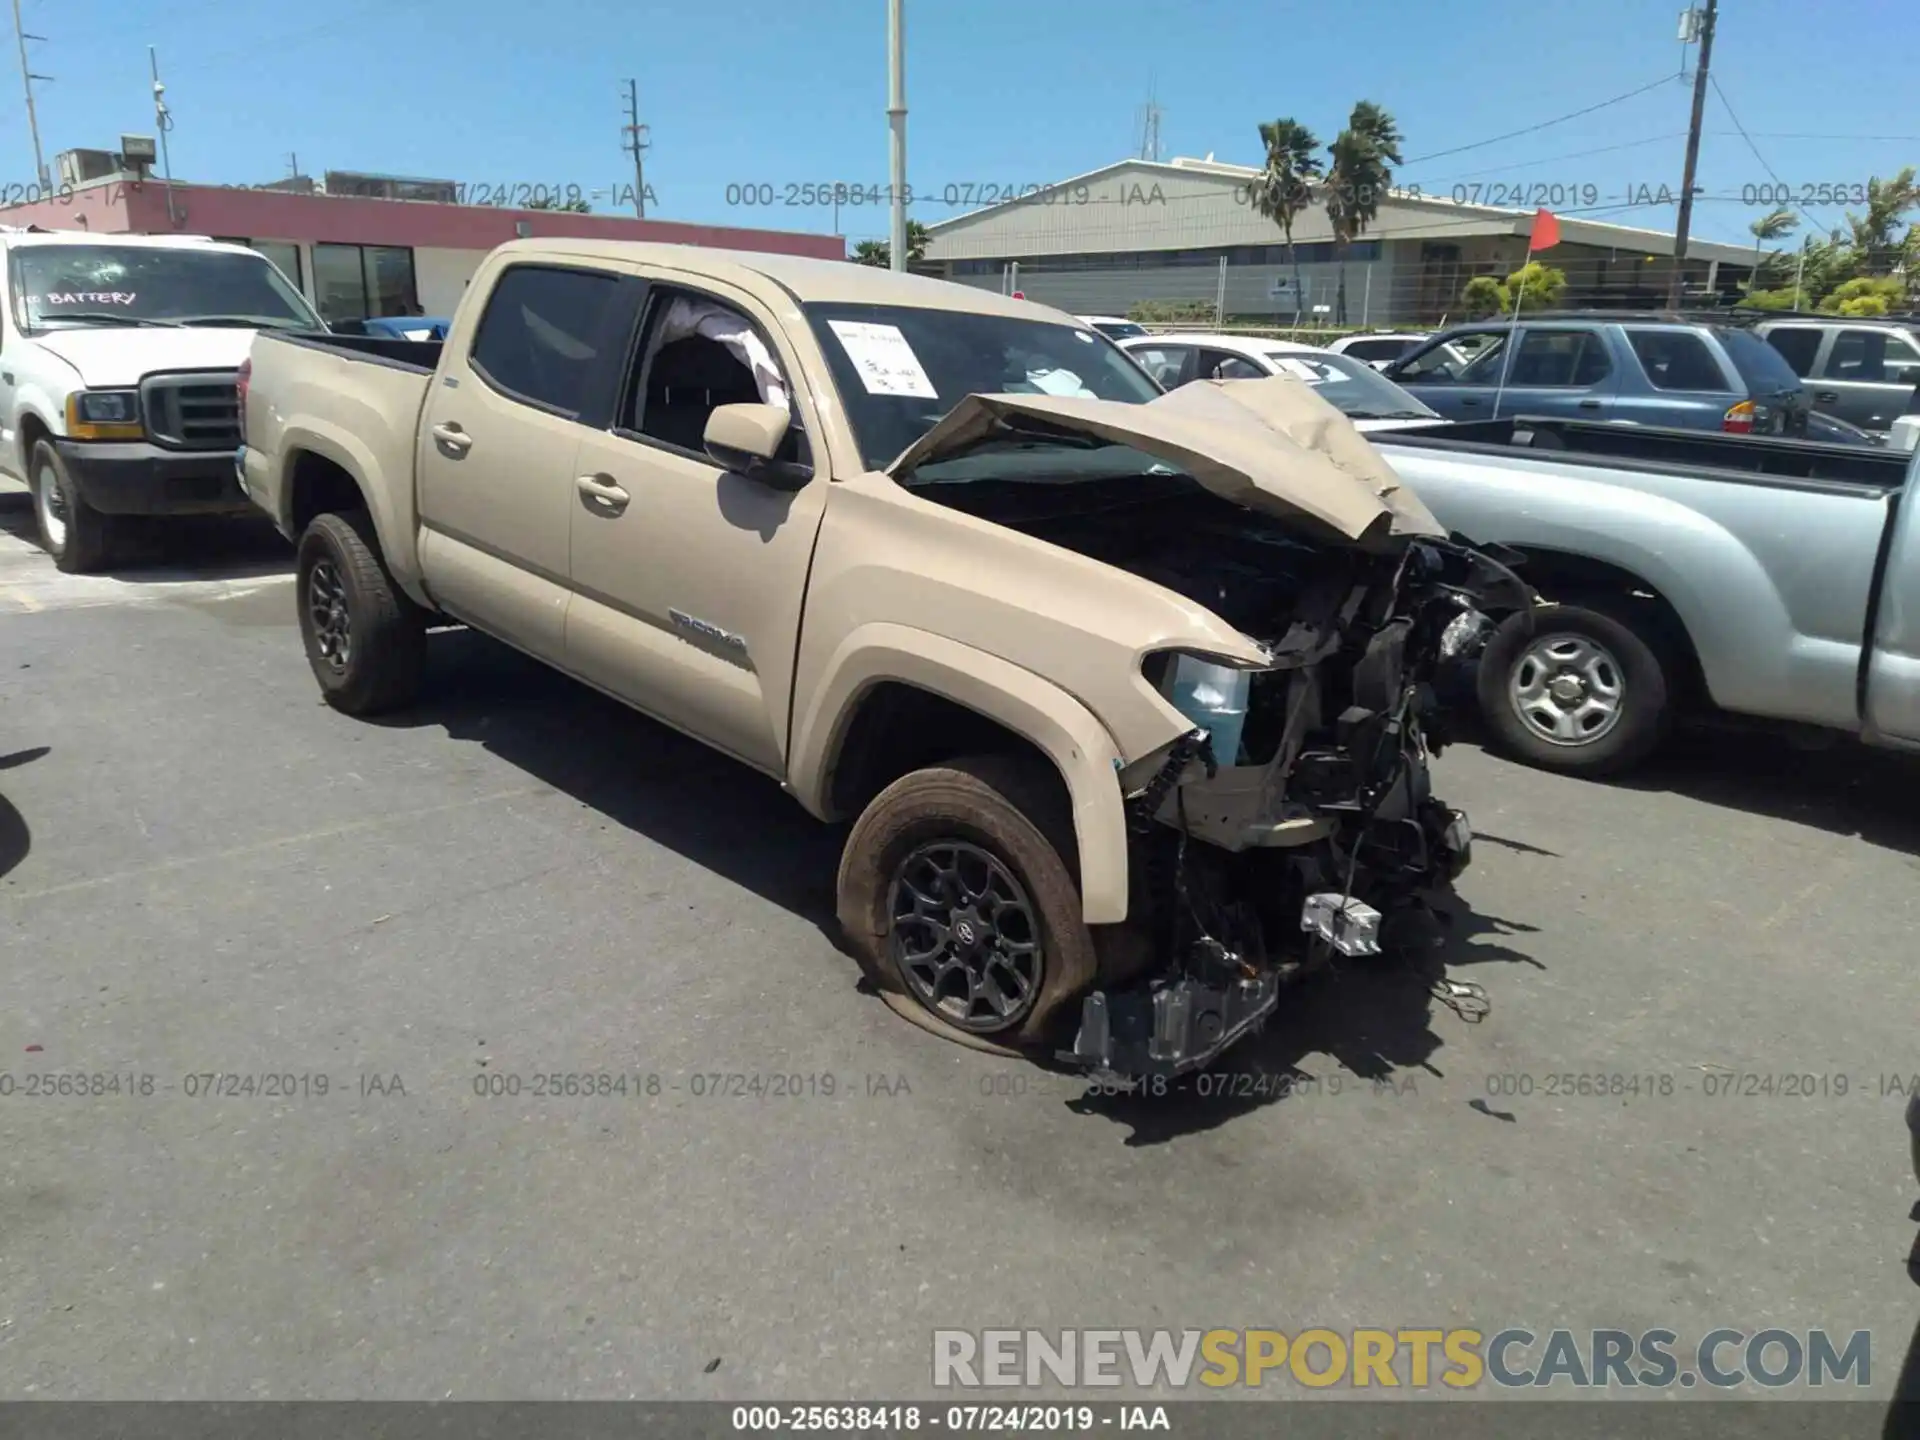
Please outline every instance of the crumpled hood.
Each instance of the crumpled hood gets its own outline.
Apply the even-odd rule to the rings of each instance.
[[[102,327],[51,331],[32,337],[31,341],[75,368],[87,388],[129,388],[137,385],[144,375],[164,371],[236,369],[249,353],[256,330],[240,328]]]
[[[917,466],[960,451],[991,435],[1005,419],[1022,416],[1138,449],[1182,470],[1218,496],[1248,508],[1283,516],[1306,516],[1365,548],[1383,548],[1393,537],[1444,537],[1447,531],[1342,414],[1298,380],[1278,376],[1259,379],[1193,382],[1142,405],[1065,395],[969,395],[887,468],[896,480]]]

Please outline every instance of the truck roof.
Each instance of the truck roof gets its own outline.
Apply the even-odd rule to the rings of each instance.
[[[0,229],[0,246],[80,245],[150,248],[217,249],[252,254],[250,247],[205,236],[167,235],[161,236],[83,231],[43,231],[27,229]]]
[[[534,258],[573,257],[655,264],[722,279],[757,290],[770,283],[799,301],[888,305],[974,312],[1079,325],[1075,317],[1034,302],[1014,299],[986,289],[844,261],[663,243],[541,238],[506,242],[500,249]]]

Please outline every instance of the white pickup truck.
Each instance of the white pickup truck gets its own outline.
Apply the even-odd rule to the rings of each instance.
[[[110,566],[120,549],[127,516],[174,514],[253,514],[253,508],[234,478],[234,459],[239,440],[236,375],[258,330],[326,331],[325,325],[291,283],[264,257],[244,246],[205,239],[17,230],[0,234],[0,312],[0,471],[26,482],[33,493],[39,540],[63,571],[82,572]]]

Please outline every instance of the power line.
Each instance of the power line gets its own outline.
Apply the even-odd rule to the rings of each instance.
[[[1476,142],[1419,156],[1402,164],[1403,169],[1431,160],[1484,147],[1533,133],[1619,104],[1672,82],[1672,75],[1662,75],[1659,79],[1618,96],[1518,130]]]
[[[1672,132],[1662,135],[1532,160],[1521,161],[1488,167],[1479,171],[1458,173],[1448,177],[1445,183],[1484,175],[1505,173],[1515,170],[1556,163],[1567,160],[1640,147],[1684,137],[1685,132]]]
[[[1750,132],[1752,137],[1802,140],[1855,141],[1920,142],[1920,135],[1831,134],[1799,132]],[[1721,135],[1738,133],[1747,136],[1749,132],[1738,131],[1734,132],[1708,132]]]
[[[1738,117],[1716,78],[1710,76],[1710,84],[1736,129],[1764,171],[1785,193],[1792,195],[1791,187],[1787,187],[1768,163]],[[1797,205],[1789,205],[1811,229],[1825,231],[1836,227],[1820,224]]]

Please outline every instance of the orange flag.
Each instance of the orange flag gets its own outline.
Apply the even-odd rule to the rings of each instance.
[[[1560,232],[1558,219],[1548,210],[1541,208],[1536,211],[1533,221],[1528,253],[1550,249],[1560,243]]]

